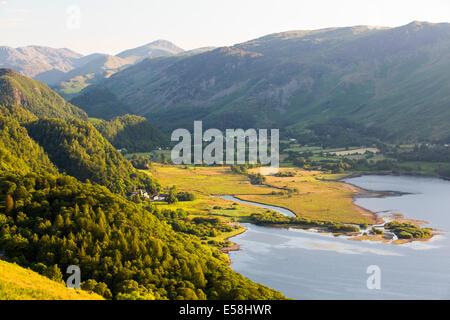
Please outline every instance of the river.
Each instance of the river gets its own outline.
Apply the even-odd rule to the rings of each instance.
[[[244,223],[247,231],[231,239],[242,247],[240,251],[230,252],[233,269],[254,281],[258,282],[280,291],[289,298],[300,299],[450,299],[450,241],[447,234],[436,236],[429,242],[417,242],[401,245],[396,245],[374,242],[355,242],[345,238],[296,229],[287,229],[263,227]],[[394,212],[402,213],[408,218],[430,221],[429,226],[446,231],[450,230],[450,181],[433,178],[402,176],[374,176],[370,175],[344,180],[361,188],[376,191],[393,191],[408,194],[377,198],[356,198],[356,204],[377,213],[381,216]],[[368,277],[367,268],[374,265],[381,269],[381,289],[368,289],[367,284]],[[276,207],[264,206],[279,211]],[[237,202],[243,201],[233,198],[229,198]]]

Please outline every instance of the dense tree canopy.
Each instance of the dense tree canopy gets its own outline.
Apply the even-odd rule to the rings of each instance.
[[[112,193],[104,187],[79,182],[74,178],[58,175],[40,175],[31,173],[26,175],[18,174],[5,174],[0,177],[0,198],[4,199],[0,204],[0,245],[5,251],[10,260],[24,266],[29,266],[38,271],[58,280],[69,265],[77,265],[81,267],[83,286],[106,296],[131,299],[150,298],[165,299],[279,299],[284,297],[272,289],[254,283],[231,270],[226,264],[226,259],[218,250],[202,245],[197,237],[175,232],[171,227],[161,221],[151,212]]]
[[[55,117],[65,119],[71,119],[75,118],[82,119],[86,119],[88,114],[66,101],[60,96],[45,84],[23,76],[12,70],[8,69],[0,69],[0,105],[18,105],[38,117]]]
[[[114,117],[123,115],[127,113],[130,113],[130,109],[123,103],[109,90],[105,88],[94,86],[89,86],[82,91],[81,94],[73,98],[70,102],[75,105],[84,110],[90,117],[104,119],[108,120]]]
[[[92,125],[85,121],[79,120],[42,119],[29,124],[28,128],[31,136],[42,146],[56,166],[68,174],[77,178],[83,181],[90,180],[107,187],[113,192],[126,195],[136,189],[144,189],[154,194],[157,187],[156,183],[147,175],[138,171],[126,160],[122,156]]]
[[[44,152],[43,148],[38,145],[34,140],[30,138],[26,129],[20,125],[15,119],[8,117],[0,116],[0,133],[1,137],[0,142],[0,171],[8,172],[17,170],[21,172],[28,173],[33,171],[37,172],[42,171],[52,173],[57,173],[58,171]]]
[[[97,119],[90,120],[103,136],[110,141],[112,145],[119,149],[125,149],[129,152],[147,152],[153,150],[157,147],[160,147],[168,145],[168,138],[159,130],[152,125],[146,118],[127,114],[108,121]]]
[[[82,288],[96,292],[107,298],[122,299],[283,299],[282,293],[250,281],[228,267],[228,258],[217,249],[202,244],[200,237],[212,229],[226,228],[215,220],[190,220],[170,212],[158,212],[149,204],[144,205],[128,201],[125,196],[137,189],[144,189],[153,194],[160,187],[153,179],[136,169],[88,122],[84,120],[84,113],[66,102],[46,86],[9,70],[0,69],[0,252],[4,253],[4,259],[32,269],[56,281],[63,281],[68,265],[77,265],[81,268]],[[125,136],[130,142],[149,127],[145,123],[142,132],[139,128],[142,118],[127,116],[107,124],[111,140],[127,131]],[[172,189],[175,201],[189,201],[193,199],[191,193],[179,193]],[[172,226],[179,227],[181,232],[176,232]],[[129,131],[127,127],[138,128]]]

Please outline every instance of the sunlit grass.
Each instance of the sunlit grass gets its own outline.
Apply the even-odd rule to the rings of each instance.
[[[245,194],[267,194],[273,191],[273,189],[261,186],[251,185],[247,176],[232,173],[229,167],[201,167],[166,165],[162,165],[154,163],[150,171],[151,175],[157,178],[163,185],[168,186],[176,185],[179,190],[194,192],[205,195],[222,195]]]
[[[262,203],[282,207],[290,210],[298,216],[318,220],[346,223],[372,223],[373,221],[370,216],[361,214],[363,210],[353,205],[353,197],[354,191],[341,183],[322,181],[318,179],[327,179],[329,180],[343,177],[346,175],[326,175],[316,171],[305,171],[291,168],[289,169],[280,169],[283,171],[291,171],[296,173],[295,177],[284,177],[266,176],[267,184],[273,186],[286,189],[297,190],[295,193],[282,195],[238,195],[240,199]]]
[[[103,298],[96,294],[92,294],[85,291],[69,289],[63,283],[59,283],[51,280],[32,271],[4,261],[0,261],[0,299],[3,300],[102,300]]]
[[[300,217],[333,222],[362,224],[374,222],[371,214],[353,204],[353,197],[355,190],[341,183],[326,181],[322,180],[333,180],[342,179],[346,174],[333,175],[317,171],[306,171],[293,168],[283,168],[282,171],[295,171],[295,177],[283,177],[267,176],[266,184],[272,187],[251,185],[248,178],[244,175],[233,174],[228,167],[192,167],[154,164],[150,173],[164,185],[169,186],[176,185],[179,190],[194,192],[198,195],[198,199],[192,202],[169,205],[158,204],[161,208],[165,207],[173,209],[182,208],[193,213],[199,211],[203,214],[221,216],[240,221],[248,221],[248,217],[253,213],[265,211],[266,209],[240,204],[234,210],[230,210],[231,202],[223,199],[210,197],[210,195],[233,195],[240,199],[265,204],[286,208],[290,210]],[[289,189],[298,191],[289,194],[285,191]],[[254,169],[250,172],[256,172],[260,169]],[[278,194],[283,192],[287,194]]]

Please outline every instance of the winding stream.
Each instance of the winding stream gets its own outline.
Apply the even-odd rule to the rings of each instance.
[[[396,245],[367,241],[360,242],[350,241],[345,237],[340,237],[297,229],[268,228],[249,224],[244,224],[248,231],[235,237],[231,240],[240,245],[242,250],[230,253],[233,269],[256,282],[264,284],[283,292],[288,297],[298,299],[450,299],[450,242],[446,234],[435,236],[430,242],[415,242],[402,245]],[[378,198],[370,197],[357,197],[356,204],[377,213],[381,216],[396,212],[404,213],[405,217],[429,221],[432,227],[450,231],[450,182],[434,178],[398,176],[363,176],[345,181],[365,189],[377,191],[393,191],[402,192],[407,194]],[[381,268],[381,290],[368,290],[366,283],[368,277],[367,268],[373,264]],[[241,200],[227,195],[228,200],[250,204],[274,210],[284,214],[293,212],[285,209]]]
[[[287,216],[294,217],[296,216],[293,212],[287,209],[259,203],[242,200],[230,195],[224,195],[222,196],[214,196],[224,199],[232,201],[239,203],[247,204],[257,206],[259,207],[273,210]]]

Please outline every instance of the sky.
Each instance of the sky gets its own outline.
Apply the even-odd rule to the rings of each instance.
[[[269,0],[57,0],[0,0],[0,45],[15,47],[30,45],[40,45],[58,48],[68,48],[83,54],[98,52],[113,54],[160,39],[168,40],[186,50],[209,46],[227,46],[239,43],[273,33],[294,30],[307,30],[324,28],[363,25],[397,27],[413,21],[450,22],[450,0],[444,0]]]

